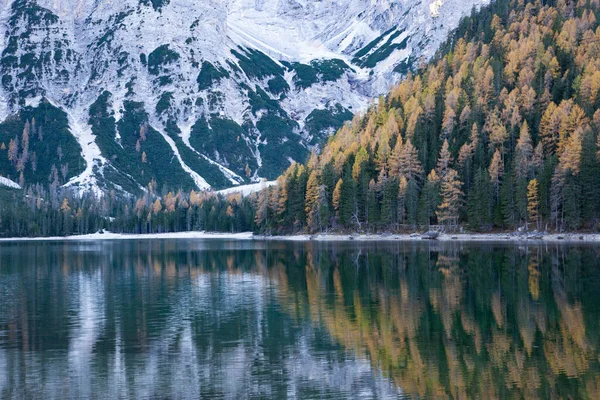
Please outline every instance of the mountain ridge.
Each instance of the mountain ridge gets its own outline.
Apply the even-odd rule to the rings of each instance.
[[[4,120],[26,109],[36,110],[45,101],[67,115],[67,127],[81,148],[80,168],[54,162],[48,154],[42,163],[69,170],[60,184],[100,191],[114,189],[130,192],[143,190],[156,178],[157,184],[202,189],[219,188],[276,177],[292,160],[305,161],[312,147],[317,146],[355,112],[364,110],[372,98],[387,91],[418,58],[431,56],[447,32],[477,1],[421,1],[409,5],[399,2],[348,0],[327,3],[288,0],[252,2],[244,0],[195,2],[189,0],[100,2],[95,0],[6,0],[0,6],[4,30],[2,39],[0,119]],[[37,182],[29,167],[19,171],[16,166],[0,169],[0,173],[16,181]],[[7,142],[21,135],[11,130],[0,139]],[[444,19],[434,14],[432,6],[446,8]],[[150,130],[150,141],[141,140],[140,127]],[[99,109],[99,101],[106,110],[100,116],[89,111]],[[147,164],[146,168],[133,168],[134,163]],[[159,170],[170,171],[162,179]],[[180,176],[180,182],[165,178]],[[335,13],[345,9],[342,19]]]

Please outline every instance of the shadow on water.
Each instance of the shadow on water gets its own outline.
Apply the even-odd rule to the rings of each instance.
[[[140,241],[0,243],[0,397],[5,398],[432,398],[600,398],[600,261],[600,248],[579,246],[445,243],[356,243],[160,240]]]

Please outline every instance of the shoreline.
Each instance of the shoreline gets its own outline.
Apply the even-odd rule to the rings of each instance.
[[[524,243],[600,243],[600,234],[588,233],[536,234],[495,233],[471,233],[441,234],[435,239],[423,239],[421,234],[319,234],[313,235],[305,234],[276,236],[256,235],[251,232],[233,233],[203,232],[194,231],[192,232],[184,232],[153,234],[122,234],[109,232],[59,237],[24,237],[0,238],[0,242],[51,241],[98,241],[121,240],[154,240],[177,239],[219,239],[244,241],[259,240],[263,241],[330,242],[352,241],[361,242],[459,242],[463,243],[474,242],[502,242],[523,244]]]
[[[533,238],[526,235],[518,235],[511,233],[492,233],[488,234],[476,233],[460,233],[456,234],[441,234],[435,239],[424,239],[422,234],[330,234],[308,235],[274,236],[266,236],[258,235],[253,237],[257,239],[280,241],[319,241],[323,242],[332,241],[346,241],[369,242],[379,241],[390,242],[459,242],[463,243],[476,242],[497,242],[516,243],[520,244],[527,243],[596,243],[600,244],[600,234],[582,233],[546,234]]]

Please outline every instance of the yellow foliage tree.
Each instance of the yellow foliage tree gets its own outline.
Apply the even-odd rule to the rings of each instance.
[[[540,228],[539,213],[539,184],[536,178],[529,181],[527,188],[527,213],[529,222],[535,225],[538,230]]]

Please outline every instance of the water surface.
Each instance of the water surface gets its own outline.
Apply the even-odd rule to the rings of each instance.
[[[600,398],[600,248],[550,245],[427,243],[299,243],[211,240],[146,240],[90,242],[25,242],[0,244],[0,398],[134,398],[138,399],[353,398]]]

